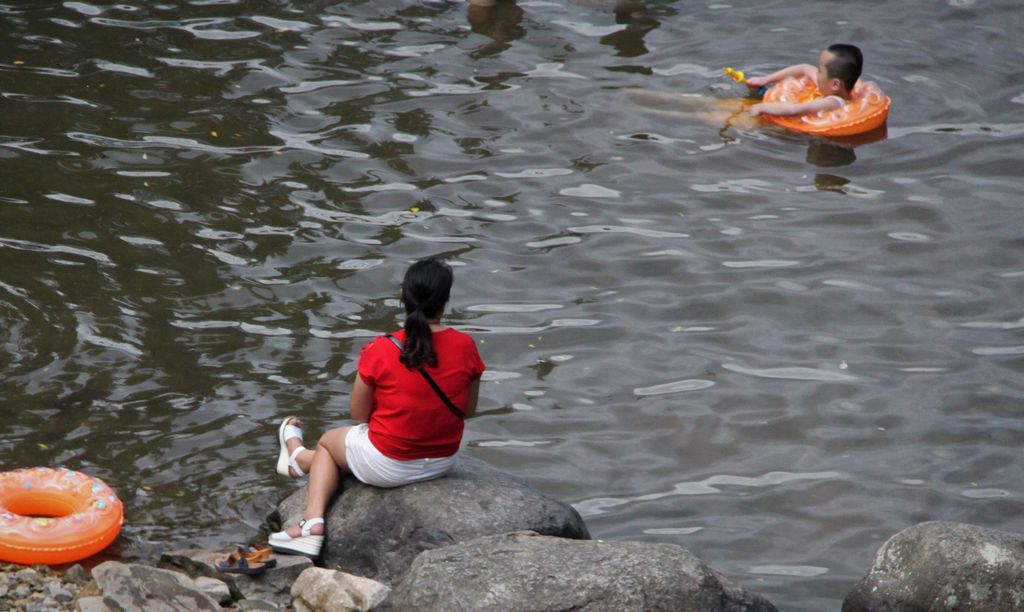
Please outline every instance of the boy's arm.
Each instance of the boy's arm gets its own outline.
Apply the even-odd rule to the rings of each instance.
[[[802,103],[784,103],[780,102],[768,103],[758,103],[751,106],[746,111],[753,116],[764,114],[780,116],[802,115],[822,111],[829,111],[837,109],[841,106],[841,102],[834,96],[829,96]]]
[[[788,77],[807,77],[813,79],[817,79],[817,67],[807,64],[797,64],[774,72],[766,76],[758,77],[754,77],[747,79],[746,84],[753,88],[759,88],[779,81]]]

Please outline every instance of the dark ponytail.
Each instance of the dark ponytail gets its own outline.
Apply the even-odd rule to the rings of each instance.
[[[452,269],[442,261],[431,257],[415,262],[407,271],[402,283],[402,300],[407,314],[404,326],[405,340],[400,361],[410,369],[416,368],[425,364],[437,367],[437,357],[434,351],[429,321],[439,319],[449,298],[453,279]]]

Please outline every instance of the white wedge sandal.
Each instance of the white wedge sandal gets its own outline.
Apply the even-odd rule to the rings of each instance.
[[[303,555],[314,559],[319,557],[324,539],[324,535],[313,535],[310,533],[312,526],[325,523],[323,518],[302,519],[299,523],[302,535],[293,538],[284,531],[272,533],[269,538],[268,543],[274,551],[282,553]]]
[[[304,477],[305,473],[296,461],[298,454],[307,449],[301,444],[303,440],[302,428],[289,423],[295,417],[286,417],[282,421],[279,427],[279,438],[280,450],[276,465],[276,470],[278,474],[294,479]],[[286,441],[293,438],[297,438],[300,442],[300,446],[290,453],[288,451]],[[289,471],[290,467],[298,476],[293,476]]]

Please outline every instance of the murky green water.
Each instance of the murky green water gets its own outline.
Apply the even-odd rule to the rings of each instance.
[[[299,414],[314,433],[343,418],[359,345],[397,324],[397,282],[411,259],[441,254],[458,266],[450,322],[476,334],[489,369],[466,451],[579,508],[596,538],[677,542],[786,610],[835,610],[883,540],[905,526],[931,518],[1024,531],[1021,483],[1024,255],[1020,191],[1024,138],[1024,73],[1017,41],[1024,17],[1018,2],[761,2],[753,6],[640,0],[617,11],[598,2],[504,2],[489,12],[450,2],[285,2],[210,0],[174,3],[6,2],[0,13],[0,467],[63,465],[101,476],[127,503],[123,553],[142,555],[176,544],[218,545],[247,539],[291,484],[273,476],[276,422]],[[819,48],[841,39],[863,46],[867,72],[894,100],[886,137],[851,149],[767,129],[745,131],[683,119],[632,103],[628,88],[732,97],[741,93],[719,71],[726,64],[756,73],[815,58]]]

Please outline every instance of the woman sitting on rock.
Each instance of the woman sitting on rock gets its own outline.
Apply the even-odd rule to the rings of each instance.
[[[285,417],[279,428],[280,453],[276,471],[296,479],[309,472],[308,501],[301,523],[271,535],[268,542],[275,551],[319,557],[326,529],[323,518],[328,502],[339,487],[339,468],[353,474],[360,482],[379,487],[395,487],[442,476],[455,464],[464,428],[463,419],[474,414],[478,399],[480,378],[485,368],[472,338],[439,322],[449,298],[453,277],[451,268],[440,260],[431,258],[418,261],[407,270],[401,286],[401,298],[406,311],[404,329],[375,339],[362,348],[350,400],[350,417],[359,424],[330,430],[320,438],[314,450],[304,449],[299,419]]]

